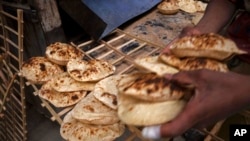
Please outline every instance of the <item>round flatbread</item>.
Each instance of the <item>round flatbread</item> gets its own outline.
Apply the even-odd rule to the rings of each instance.
[[[62,124],[61,123],[60,132],[61,136],[66,140],[73,141],[110,141],[114,140],[119,137],[124,133],[125,129],[125,125],[124,125],[120,123],[121,122],[108,125],[101,125],[85,124],[81,122],[78,121],[72,117],[71,112],[69,112],[65,117]]]
[[[87,81],[97,81],[102,79],[114,73],[115,71],[115,67],[111,64],[106,61],[102,60],[92,60],[88,61],[80,60],[70,60],[67,65],[67,71],[71,77],[78,81],[86,82]]]
[[[188,13],[193,13],[197,12],[197,11],[194,0],[179,0],[178,5],[180,10],[184,11]]]
[[[204,12],[206,9],[207,5],[208,4],[200,1],[195,1],[194,4],[195,6],[197,11],[200,12]]]
[[[77,103],[83,98],[87,95],[87,91],[84,90],[71,92],[58,92],[53,89],[52,86],[53,81],[51,79],[44,84],[42,86],[38,92],[38,95],[42,98],[48,101],[56,107],[65,107],[73,105]]]
[[[57,76],[56,75],[53,79],[52,77],[52,82],[51,87],[55,90],[59,92],[66,92],[79,91],[83,90],[88,91],[92,91],[94,88],[96,83],[94,82],[83,82],[77,81],[70,76],[67,72],[61,74]]]
[[[224,60],[236,54],[245,54],[246,52],[241,50],[237,48],[236,44],[231,40],[220,35],[212,33],[207,33],[209,34],[203,34],[190,36],[186,36],[182,38],[179,39],[172,44],[170,46],[170,52],[177,57],[199,57],[210,58],[220,60]]]
[[[20,72],[21,76],[25,77],[26,79],[32,83],[37,84],[42,84],[49,80],[55,76],[64,72],[64,70],[58,65],[48,60],[47,58],[43,57],[32,57],[26,61],[22,66]]]
[[[195,57],[189,58],[179,58],[172,55],[163,54],[161,55],[160,56],[161,61],[162,60],[167,64],[175,67],[181,70],[186,70],[184,71],[193,70],[202,69],[206,69],[223,72],[228,72],[229,70],[226,64],[219,61],[213,59],[203,58],[193,58]]]
[[[104,125],[116,123],[120,120],[119,119],[117,115],[117,111],[110,108],[95,98],[93,94],[91,93],[89,94],[77,104],[76,105],[72,110],[72,116],[76,119],[84,123],[91,124]]]
[[[177,100],[181,98],[185,95],[186,96],[191,94],[192,92],[190,89],[182,87],[173,83],[169,83],[171,82],[166,78],[162,76],[159,76],[155,74],[151,73],[134,73],[136,74],[131,74],[122,79],[120,79],[118,86],[119,93],[121,93],[125,95],[129,95],[135,98],[147,101],[158,101],[173,100]]]
[[[174,14],[178,13],[179,9],[179,8],[176,2],[170,2],[165,1],[161,2],[160,4],[158,4],[157,8],[159,12],[163,14],[168,14],[166,15],[170,14]]]
[[[146,126],[157,125],[165,123],[172,120],[173,119],[180,113],[186,104],[186,102],[182,100],[173,100],[157,102],[151,102],[137,99],[128,95],[120,94],[118,96],[118,116],[120,120],[124,123],[129,125],[142,126]]]
[[[110,76],[105,78],[96,83],[95,87],[93,91],[93,95],[96,96],[94,97],[103,103],[107,106],[115,110],[117,109],[117,100],[118,90],[117,86],[120,79],[126,77],[126,75],[112,75]]]
[[[81,60],[84,56],[84,54],[81,49],[78,48],[66,43],[57,42],[52,44],[48,45],[45,52],[46,57],[53,62],[60,65],[66,65],[68,61],[72,59]]]
[[[158,56],[150,56],[146,57],[136,58],[135,61],[136,65],[147,70],[151,72],[157,73],[159,75],[163,75],[169,73],[171,74],[179,72],[179,70],[171,66],[167,65],[160,60]]]

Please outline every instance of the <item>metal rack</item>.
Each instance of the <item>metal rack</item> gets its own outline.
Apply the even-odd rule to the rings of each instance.
[[[18,9],[12,13],[5,11],[1,5],[0,8],[0,44],[1,42],[0,51],[0,83],[0,139],[6,141],[23,141],[27,140],[26,133],[27,135],[26,124],[25,98],[24,85],[24,79],[18,76],[19,71],[23,62],[23,11]]]

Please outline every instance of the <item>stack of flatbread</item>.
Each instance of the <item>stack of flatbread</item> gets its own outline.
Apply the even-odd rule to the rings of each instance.
[[[119,92],[118,97],[118,115],[121,121],[129,125],[142,126],[147,126],[161,124],[169,121],[176,117],[181,111],[185,107],[186,101],[193,92],[193,90],[185,87],[183,87],[171,82],[163,76],[158,75],[154,73],[136,73],[134,74],[130,74],[120,80],[118,87]]]
[[[121,78],[125,77],[125,75],[112,75],[97,82],[92,92],[89,93],[86,98],[83,99],[79,102],[76,105],[66,116],[64,119],[60,129],[61,136],[66,140],[78,141],[88,141],[97,140],[110,141],[115,139],[122,135],[125,130],[125,126],[120,121],[117,114],[117,98],[118,90],[117,84]]]
[[[205,11],[207,5],[208,4],[203,2],[195,0],[164,0],[164,1],[160,3],[157,7],[160,13],[165,14],[175,14],[180,10],[181,10],[188,13],[203,12]]]
[[[169,73],[173,74],[181,71],[185,71],[201,69],[206,69],[223,72],[225,73],[229,71],[226,64],[226,60],[232,56],[238,54],[243,54],[247,52],[239,50],[234,42],[226,38],[219,35],[210,33],[211,34],[204,34],[184,37],[179,39],[170,46],[170,54],[162,54],[158,56],[152,56],[135,59],[135,64],[147,70],[148,72],[134,74],[130,74],[120,80],[118,86],[118,115],[121,120],[122,121],[127,124],[139,126],[146,126],[160,124],[170,121],[178,115],[185,106],[186,103],[192,95],[195,90],[192,86],[185,86],[169,80],[163,75]]]
[[[37,94],[42,98],[48,101],[56,107],[65,107],[74,105],[86,96],[88,92],[93,90],[97,81],[98,81],[114,73],[115,71],[115,67],[107,62],[102,60],[95,60],[87,61],[83,60],[84,53],[78,48],[65,43],[57,42],[46,47],[45,57],[41,56],[31,58],[24,63],[20,71],[21,76],[25,77],[30,83],[42,85]]]
[[[115,67],[107,62],[102,60],[93,60],[89,61],[79,60],[71,60],[73,59],[69,60],[66,66],[66,71],[58,75],[56,75],[44,84],[42,86],[38,93],[40,97],[41,97],[47,100],[57,107],[64,107],[73,105],[77,103],[82,99],[85,97],[88,92],[93,91],[95,86],[98,81],[107,77],[115,72]]]
[[[138,58],[134,61],[138,66],[142,67],[152,72],[154,72],[160,75],[163,75],[167,73],[175,73],[179,71],[184,71],[202,69],[206,69],[223,72],[227,72],[228,68],[225,61],[234,55],[241,54],[247,53],[246,52],[238,49],[235,43],[231,40],[217,34],[210,33],[206,34],[196,35],[184,37],[179,39],[170,46],[170,54],[162,54],[159,56],[151,56],[142,58]],[[171,70],[175,69],[178,71],[169,71],[170,69],[162,69],[162,66],[170,68]],[[154,59],[154,65],[149,66],[148,64],[152,64]]]
[[[79,121],[72,116],[72,111],[70,111],[65,117],[62,124],[61,123],[60,133],[62,137],[66,140],[71,141],[110,141],[114,140],[123,134],[125,129],[125,126],[119,122],[111,124],[102,125],[94,124],[87,124],[80,121]]]

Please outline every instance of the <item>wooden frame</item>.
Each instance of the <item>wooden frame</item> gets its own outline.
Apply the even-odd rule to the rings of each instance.
[[[23,62],[23,23],[24,25],[23,16],[23,10],[17,9],[14,15],[9,13],[3,9],[2,5],[0,5],[0,41],[1,39],[0,53],[2,54],[1,67],[1,75],[0,79],[2,82],[0,86],[0,115],[1,113],[0,120],[1,121],[0,128],[1,128],[0,133],[0,138],[3,140],[23,141],[27,140],[26,119],[25,103],[24,80],[23,78],[18,76],[19,71]],[[15,25],[15,26],[7,24],[11,20]]]

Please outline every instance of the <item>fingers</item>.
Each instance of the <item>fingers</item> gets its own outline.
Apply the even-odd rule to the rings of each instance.
[[[199,71],[182,71],[180,72],[179,72],[175,74],[173,74],[170,78],[172,79],[170,80],[181,84],[188,85],[196,86],[197,82],[196,79],[199,74]],[[167,76],[168,78],[170,77],[168,76]]]
[[[161,128],[160,133],[161,131],[161,136],[168,137],[174,137],[182,134],[189,129],[198,122],[199,122],[200,119],[196,113],[200,109],[193,106],[195,105],[191,103],[193,102],[191,102],[187,104],[187,105],[181,113],[172,121],[168,123],[162,125]]]
[[[170,54],[170,46],[177,40],[179,39],[177,38],[174,39],[163,49],[161,53],[164,54]]]
[[[181,38],[186,36],[197,35],[201,34],[201,32],[193,26],[188,26],[184,28],[179,36]]]

